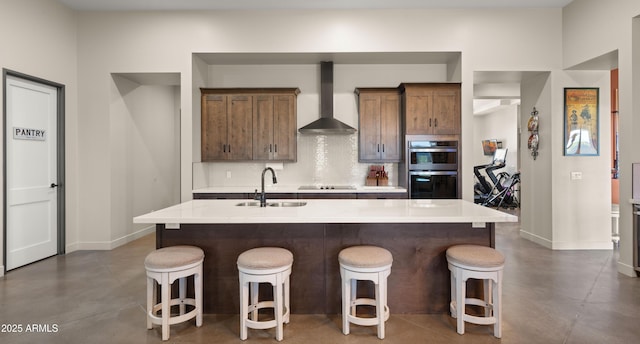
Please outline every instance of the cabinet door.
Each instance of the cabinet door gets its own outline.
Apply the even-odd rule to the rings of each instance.
[[[298,193],[298,199],[356,199],[358,194],[354,193],[332,193],[326,192],[328,193]]]
[[[400,161],[402,156],[400,134],[400,98],[399,94],[393,94],[391,95],[385,95],[381,96],[380,113],[380,131],[381,153],[381,161]]]
[[[227,96],[219,95],[202,95],[201,142],[201,160],[206,161],[221,160],[226,159],[227,135],[227,129],[228,125],[227,118]]]
[[[360,93],[359,102],[359,161],[377,161],[381,156],[380,128],[381,96],[379,95],[372,95]]]
[[[251,160],[253,157],[252,150],[253,152],[253,129],[252,125],[253,111],[252,97],[244,95],[231,95],[229,100],[228,125],[227,134],[228,132],[228,143],[227,150],[230,160]]]
[[[253,149],[253,159],[258,160],[268,160],[272,158],[274,149],[273,144],[274,121],[273,96],[267,95],[254,96],[254,110],[253,126],[254,130]]]
[[[252,198],[246,193],[194,193],[193,195],[193,199],[248,199]],[[249,194],[253,196],[253,193]]]
[[[297,125],[295,107],[295,97],[287,95],[261,95],[254,98],[254,130],[253,153],[254,160],[278,160],[295,161],[297,157],[296,154],[296,135]]]
[[[360,199],[407,199],[407,193],[357,193],[357,198]]]
[[[419,134],[431,134],[431,128],[433,124],[432,114],[433,114],[433,91],[425,91],[421,94],[411,95],[406,95],[405,98],[406,134],[410,135]]]
[[[433,134],[460,134],[460,87],[456,84],[438,86],[434,92],[433,111]]]
[[[297,134],[297,130],[296,97],[292,95],[279,95],[273,97],[273,150],[272,159],[276,160],[297,161],[297,144],[296,140]]]

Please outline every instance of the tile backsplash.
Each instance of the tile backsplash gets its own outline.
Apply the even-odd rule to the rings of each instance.
[[[297,150],[298,160],[294,163],[236,162],[198,162],[193,164],[193,189],[210,187],[231,186],[260,186],[262,170],[268,165],[274,167],[280,185],[351,185],[359,186],[363,185],[371,163],[358,163],[358,135],[299,135],[297,137]],[[397,185],[398,163],[387,163],[383,165],[389,174],[389,185]],[[271,183],[270,178],[265,182]],[[281,165],[282,169],[278,169]]]

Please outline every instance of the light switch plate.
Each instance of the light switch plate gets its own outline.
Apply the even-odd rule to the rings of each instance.
[[[571,180],[581,180],[582,178],[582,172],[571,171]]]

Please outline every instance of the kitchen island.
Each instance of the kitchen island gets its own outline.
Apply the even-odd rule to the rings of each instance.
[[[393,255],[394,261],[388,283],[388,303],[392,313],[448,313],[449,293],[449,275],[445,255],[446,248],[456,244],[474,244],[495,247],[495,222],[517,222],[517,217],[461,200],[267,200],[274,206],[258,207],[255,203],[238,200],[193,200],[134,218],[135,223],[156,224],[157,248],[183,244],[200,246],[205,252],[204,273],[204,309],[206,313],[231,314],[238,312],[239,289],[236,261],[238,255],[248,249],[261,246],[279,246],[289,250],[295,255],[291,278],[291,312],[303,314],[340,314],[340,280],[338,254],[341,249],[355,245],[376,245],[388,249]]]

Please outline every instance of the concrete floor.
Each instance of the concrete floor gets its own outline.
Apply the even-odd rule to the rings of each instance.
[[[635,343],[640,337],[640,280],[619,274],[616,269],[617,251],[552,251],[519,237],[519,224],[498,224],[496,232],[497,248],[506,255],[503,295],[504,307],[503,337],[500,341],[492,335],[492,327],[467,325],[465,335],[461,336],[456,333],[454,320],[448,315],[406,315],[392,314],[387,323],[385,343]],[[0,343],[161,343],[161,332],[159,326],[147,331],[145,319],[145,277],[143,259],[153,249],[156,241],[153,234],[111,251],[82,251],[44,260],[7,273],[0,284]],[[352,326],[352,334],[343,336],[339,316],[313,315],[293,315],[290,324],[285,326],[284,343],[379,343],[373,327]],[[207,315],[202,328],[195,328],[194,321],[172,326],[170,342],[185,343],[239,343],[238,316]],[[273,330],[250,330],[247,343],[275,342]],[[6,333],[17,328],[21,326],[21,333]]]

